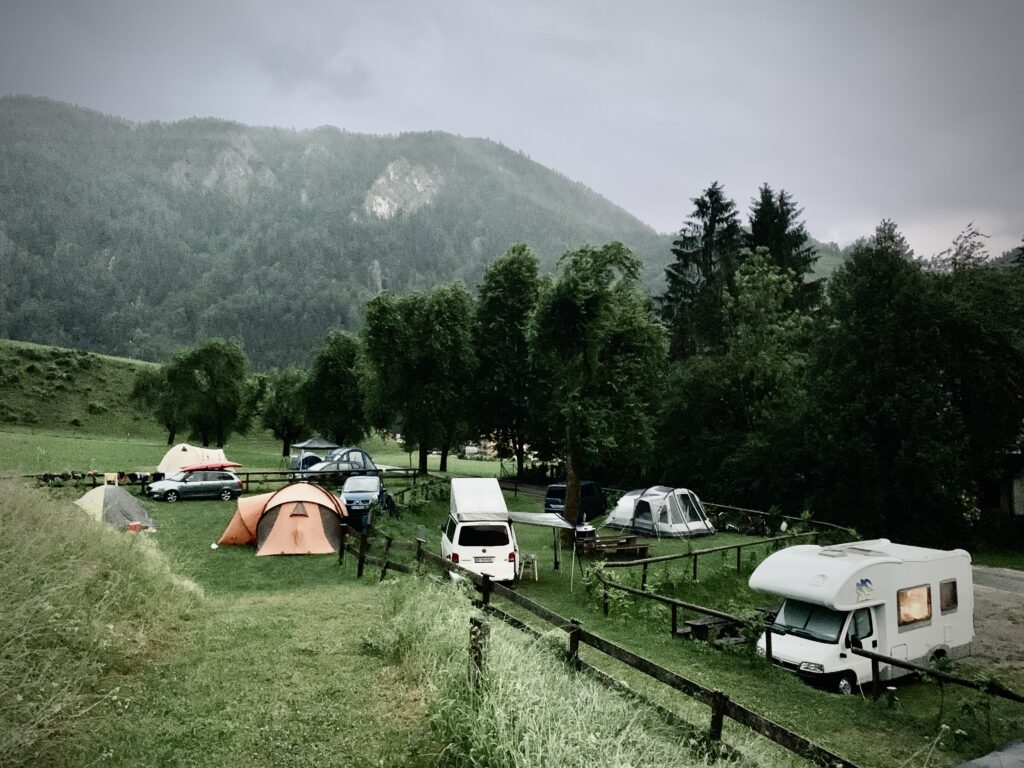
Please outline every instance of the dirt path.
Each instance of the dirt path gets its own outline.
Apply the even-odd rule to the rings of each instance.
[[[1009,687],[1019,690],[1024,687],[1024,572],[1001,568],[974,566],[975,622],[975,644],[973,661],[980,667],[996,673]]]

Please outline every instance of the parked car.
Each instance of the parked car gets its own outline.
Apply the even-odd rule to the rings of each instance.
[[[585,480],[581,482],[580,514],[578,522],[582,523],[592,521],[606,513],[607,507],[606,499],[603,491],[599,485],[593,481]],[[562,482],[549,485],[546,492],[544,506],[545,512],[551,512],[563,514],[565,510],[566,483]]]
[[[242,480],[232,472],[203,470],[204,471],[181,471],[162,480],[149,484],[145,489],[145,494],[154,499],[175,502],[181,499],[218,498],[226,501],[239,497],[243,491]]]
[[[372,514],[375,503],[382,510],[393,516],[396,514],[397,508],[394,499],[384,488],[381,482],[381,478],[377,476],[360,475],[347,477],[341,492],[341,496],[348,510],[349,525],[358,530],[366,530],[372,523]]]

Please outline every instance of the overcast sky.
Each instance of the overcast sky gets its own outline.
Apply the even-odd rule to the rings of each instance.
[[[217,116],[252,124],[305,128],[328,124],[352,131],[383,133],[436,129],[494,139],[586,184],[664,233],[677,231],[693,207],[689,201],[717,178],[745,212],[758,186],[766,181],[795,195],[814,237],[844,243],[871,231],[882,217],[895,219],[920,256],[939,252],[971,219],[988,234],[994,255],[1019,243],[1024,230],[1024,0],[944,2],[867,1],[654,2],[430,0],[289,2],[0,0],[0,94],[29,94],[59,99],[138,121]]]

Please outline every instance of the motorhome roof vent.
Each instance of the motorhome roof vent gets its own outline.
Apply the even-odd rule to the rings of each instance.
[[[843,549],[831,548],[825,548],[820,550],[819,554],[822,556],[834,558],[841,558],[847,556],[847,552]]]

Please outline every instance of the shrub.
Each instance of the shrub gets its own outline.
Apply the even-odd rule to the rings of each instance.
[[[17,766],[31,759],[45,765],[47,753],[58,745],[72,721],[96,715],[97,705],[116,694],[115,676],[131,671],[161,642],[174,635],[171,630],[199,607],[199,589],[176,579],[154,546],[144,535],[129,535],[94,521],[69,504],[50,500],[42,492],[1,483],[0,536],[0,644],[0,754],[4,765]]]
[[[87,409],[88,413],[92,415],[100,415],[105,413],[109,410],[105,405],[97,401],[93,401],[88,404]]]

